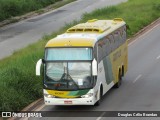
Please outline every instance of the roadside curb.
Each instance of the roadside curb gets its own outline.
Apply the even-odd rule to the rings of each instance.
[[[2,27],[9,24],[18,22],[22,20],[36,16],[41,15],[37,13],[36,12],[35,10],[34,12],[30,12],[25,14],[25,15],[18,16],[5,20],[1,22],[0,23],[0,27]]]
[[[41,106],[44,102],[43,98],[41,98],[33,102],[27,106],[23,109],[20,111],[32,111],[36,109],[37,107]]]
[[[31,111],[36,111],[36,109],[40,107],[40,105],[41,107],[43,103],[44,105],[44,101],[43,98],[41,98],[33,102],[23,109],[20,111],[23,112],[28,111],[26,112]],[[14,118],[12,117],[7,120],[20,120],[20,118]]]

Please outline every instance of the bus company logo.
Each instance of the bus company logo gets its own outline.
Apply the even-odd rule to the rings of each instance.
[[[62,92],[55,92],[55,95],[64,95],[64,93]]]
[[[2,117],[12,117],[11,114],[12,116],[11,112],[2,112]]]

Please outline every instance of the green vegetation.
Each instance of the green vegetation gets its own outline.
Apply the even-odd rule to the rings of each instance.
[[[50,7],[55,8],[56,8],[64,5],[70,2],[76,1],[74,0],[0,0],[0,21],[2,21],[6,19],[11,18],[15,16],[22,15],[29,12],[37,10],[37,13],[40,13],[44,11],[45,10],[40,10],[40,9],[52,4],[55,4]]]
[[[120,5],[96,10],[92,13],[83,15],[82,19],[81,21],[77,21],[65,26],[63,29],[58,32],[48,36],[46,36],[43,38],[38,42],[29,46],[28,47],[16,52],[11,56],[0,61],[0,111],[20,110],[27,105],[37,99],[41,97],[42,97],[42,77],[36,77],[35,74],[35,67],[37,60],[43,57],[44,46],[48,40],[54,37],[58,34],[62,33],[69,27],[79,22],[83,22],[93,18],[100,19],[112,19],[116,17],[119,17],[124,19],[130,27],[130,30],[128,30],[128,34],[130,37],[140,30],[142,28],[150,23],[156,19],[160,17],[160,0],[142,0],[144,1],[136,0],[129,0],[129,2],[120,4]]]
[[[91,14],[86,14],[83,16],[83,20],[94,19],[92,18],[103,19],[111,19],[119,17],[124,19],[125,21],[129,26],[130,30],[128,30],[128,35],[129,37],[133,35],[145,26],[147,25],[156,19],[160,17],[160,1],[158,0],[150,1],[152,0],[129,0],[129,2],[116,6],[114,6],[97,10],[95,11]]]

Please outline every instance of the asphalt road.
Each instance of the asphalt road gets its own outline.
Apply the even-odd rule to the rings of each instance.
[[[103,98],[101,105],[97,107],[93,106],[43,106],[43,105],[38,109],[36,110],[41,111],[52,111],[54,114],[54,111],[160,111],[160,33],[160,22],[159,20],[159,24],[142,35],[128,45],[129,59],[129,68],[120,88],[116,89],[111,89]],[[159,120],[160,118],[107,118],[103,117],[103,113],[101,116],[93,117],[76,117],[78,118],[69,117],[41,118],[41,120],[45,119],[50,120],[52,119],[57,120],[75,120],[73,119],[80,120],[114,120]],[[62,116],[66,114],[68,113],[63,113]],[[32,119],[30,118],[30,120],[34,120]]]
[[[41,15],[28,19],[21,21],[17,23],[13,24],[0,28],[0,59],[1,59],[10,55],[15,51],[28,45],[37,41],[43,36],[51,33],[57,31],[67,23],[69,23],[73,21],[73,20],[77,20],[80,19],[82,14],[88,12],[90,12],[97,8],[100,8],[106,6],[115,5],[119,3],[127,1],[128,0],[77,0],[77,1],[70,4],[64,6],[58,9],[52,11],[45,14]]]

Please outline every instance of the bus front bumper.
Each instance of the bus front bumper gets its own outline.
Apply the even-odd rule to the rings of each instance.
[[[84,98],[73,98],[75,99],[71,98],[73,99],[59,98],[50,98],[44,97],[45,106],[46,105],[94,105],[95,103],[94,97]]]

